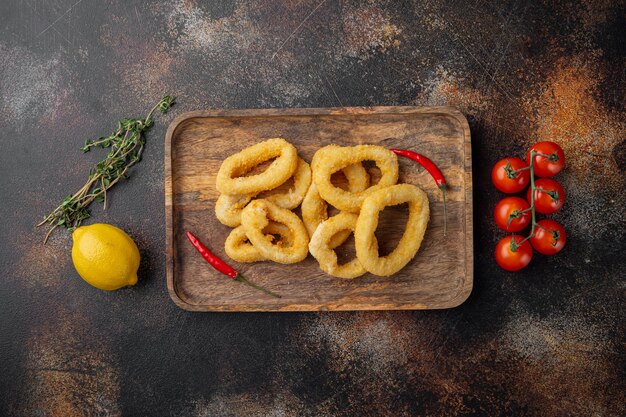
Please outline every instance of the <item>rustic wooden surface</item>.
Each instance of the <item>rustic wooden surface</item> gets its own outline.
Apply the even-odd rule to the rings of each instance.
[[[468,298],[473,282],[473,253],[470,131],[466,119],[457,109],[441,107],[405,107],[310,109],[236,110],[193,112],[184,114],[173,121],[166,135],[165,148],[166,243],[168,288],[173,299],[182,308],[198,311],[283,311],[427,309],[456,307]],[[355,280],[343,280],[324,274],[311,256],[299,264],[285,265],[269,262],[242,264],[229,260],[224,251],[224,241],[232,229],[219,223],[214,213],[214,205],[219,194],[215,188],[215,177],[223,160],[247,146],[279,135],[295,145],[303,158],[309,162],[316,150],[331,143],[347,146],[366,143],[388,147],[412,149],[431,157],[441,168],[448,182],[448,234],[443,236],[443,206],[440,193],[429,174],[417,164],[400,157],[400,182],[418,184],[428,193],[431,209],[431,220],[419,252],[408,265],[392,277],[386,278],[367,274]],[[281,299],[272,298],[256,290],[234,283],[207,265],[187,241],[184,230],[191,230],[219,256],[227,260],[248,278],[282,295]],[[391,251],[405,230],[406,218],[401,207],[384,211],[377,233],[381,246]]]
[[[413,1],[367,0],[100,0],[0,0],[0,175],[0,349],[0,416],[131,416],[198,417],[506,416],[545,417],[626,415],[625,362],[626,214],[625,23],[624,1],[595,0]],[[166,288],[163,140],[170,121],[187,111],[210,109],[376,106],[455,106],[467,117],[471,129],[474,196],[474,286],[469,299],[457,308],[440,310],[280,313],[190,313],[173,304]],[[109,206],[94,205],[91,222],[112,223],[128,232],[139,246],[142,259],[137,286],[113,292],[99,291],[82,280],[71,265],[71,234],[60,230],[42,247],[44,231],[33,227],[68,194],[84,185],[88,171],[107,151],[80,152],[84,140],[110,134],[121,117],[141,117],[165,93],[178,96],[172,111],[154,118],[142,160],[108,196]],[[502,270],[492,257],[495,245],[505,234],[493,223],[493,208],[505,195],[491,186],[490,169],[501,158],[522,155],[537,140],[556,140],[567,154],[566,168],[555,178],[567,191],[564,208],[551,217],[565,226],[568,242],[558,256],[535,255],[529,267],[514,274]]]

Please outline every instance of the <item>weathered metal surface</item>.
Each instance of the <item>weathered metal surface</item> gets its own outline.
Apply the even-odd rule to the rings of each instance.
[[[625,190],[626,150],[624,108],[624,2],[605,1],[551,2],[519,1],[490,2],[292,1],[235,2],[165,1],[24,0],[0,3],[0,173],[3,181],[0,198],[0,415],[18,416],[147,415],[203,416],[216,415],[626,415],[624,378]],[[192,314],[178,309],[167,297],[164,272],[163,137],[169,120],[183,111],[207,108],[317,107],[364,105],[455,105],[468,116],[472,130],[475,180],[475,288],[468,302],[455,310],[420,312],[271,314]],[[118,224],[136,238],[143,256],[138,287],[112,293],[97,291],[78,279],[70,263],[71,238],[62,232],[42,247],[43,232],[32,226],[65,195],[80,185],[99,152],[81,154],[82,140],[109,132],[119,117],[141,114],[165,92],[180,97],[172,113],[159,119],[150,134],[144,160],[111,195],[111,208],[94,210],[94,220]],[[537,257],[526,270],[512,275],[497,268],[491,252],[500,235],[490,217],[500,195],[489,183],[490,166],[501,157],[522,154],[531,142],[552,138],[564,146],[569,166],[559,177],[567,192],[567,204],[556,217],[569,231],[567,248],[556,257]]]

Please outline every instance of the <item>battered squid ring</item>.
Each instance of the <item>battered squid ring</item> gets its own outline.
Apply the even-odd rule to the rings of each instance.
[[[308,245],[309,239],[308,234],[304,225],[298,216],[290,210],[279,207],[273,203],[262,199],[254,200],[247,205],[242,212],[242,225],[249,240],[263,257],[278,263],[287,264],[297,263],[305,259],[308,253]],[[263,232],[268,225],[270,220],[286,225],[293,235],[293,243],[288,247],[282,247],[267,240]]]
[[[309,189],[302,203],[301,209],[303,222],[310,236],[312,236],[319,225],[328,218],[328,205],[326,201],[322,199],[317,190],[315,184],[311,184]],[[369,175],[360,162],[341,169],[348,181],[348,189],[353,192],[364,191],[369,185]],[[336,235],[331,238],[329,245],[332,248],[340,246],[351,234],[350,230],[341,230]]]
[[[257,194],[263,191],[272,189],[277,187],[289,179],[297,168],[298,162],[297,150],[293,145],[281,138],[273,138],[248,147],[237,153],[226,158],[221,165],[216,178],[216,187],[220,193],[233,195],[238,194]],[[259,174],[247,176],[241,176],[259,164],[274,158],[276,158],[265,171]]]
[[[343,211],[358,213],[365,197],[381,189],[397,183],[398,177],[398,165],[397,156],[391,151],[383,147],[374,145],[359,145],[352,147],[342,147],[334,145],[329,145],[318,150],[312,159],[313,180],[321,197],[332,205]],[[359,192],[346,191],[333,185],[331,181],[331,175],[346,166],[369,160],[374,161],[381,172],[382,176],[377,184]]]
[[[238,227],[241,223],[241,212],[243,209],[252,199],[252,195],[234,195],[220,194],[216,202],[215,209],[215,213],[218,220],[223,224],[230,227]]]
[[[265,197],[259,196],[274,203],[280,207],[290,209],[296,208],[303,200],[311,184],[311,180],[312,176],[309,164],[301,158],[298,158],[298,167],[293,175],[294,181],[294,187],[286,192],[274,194]],[[246,205],[251,201],[254,195],[236,195],[220,194],[216,202],[215,209],[216,216],[221,223],[230,227],[238,227],[241,223],[241,212]]]
[[[225,242],[225,253],[232,259],[239,262],[247,263],[267,260],[267,258],[263,257],[255,247],[249,242],[244,230],[243,226],[239,226],[231,231]],[[293,237],[291,232],[285,225],[274,222],[269,222],[268,226],[263,231],[266,239],[270,242],[274,242],[274,235],[280,235],[280,240],[275,244],[282,246],[291,246],[293,243]]]
[[[348,189],[351,191],[356,192],[364,190],[369,187],[370,183],[370,177],[366,170],[361,163],[349,165],[341,170],[346,177],[348,184]]]
[[[329,275],[341,278],[352,279],[361,276],[367,272],[360,262],[358,257],[345,264],[339,265],[337,255],[333,249],[331,241],[339,232],[344,231],[353,232],[355,228],[359,216],[353,213],[341,212],[338,215],[331,217],[320,224],[311,238],[309,245],[309,250],[314,258],[318,261],[320,268]]]
[[[380,276],[389,276],[399,271],[414,257],[421,245],[429,219],[429,205],[426,193],[416,186],[409,184],[398,184],[375,191],[365,198],[355,228],[355,237],[356,255],[361,264],[368,272]],[[379,213],[387,206],[409,203],[409,216],[406,229],[396,248],[388,256],[380,257],[378,251],[378,242],[375,236],[375,232],[378,225]]]
[[[293,175],[294,181],[294,187],[285,192],[264,196],[262,193],[259,197],[267,200],[283,208],[290,209],[294,209],[301,204],[312,182],[312,173],[309,164],[301,158],[298,158],[298,165]]]

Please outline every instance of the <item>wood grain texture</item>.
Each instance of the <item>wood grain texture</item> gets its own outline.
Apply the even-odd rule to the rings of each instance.
[[[167,286],[172,299],[182,308],[194,311],[288,311],[431,309],[455,307],[466,300],[472,290],[473,272],[472,181],[470,132],[466,119],[458,110],[447,107],[408,107],[236,110],[210,110],[186,113],[174,120],[167,131],[165,145],[165,194],[166,216]],[[318,148],[333,143],[346,146],[366,143],[414,150],[428,156],[441,168],[448,182],[448,235],[443,237],[443,207],[440,194],[429,174],[412,161],[400,157],[400,182],[417,184],[427,192],[431,207],[431,218],[422,247],[414,259],[394,277],[384,278],[367,274],[355,280],[344,280],[325,275],[312,257],[293,265],[283,265],[267,262],[240,264],[227,258],[224,251],[224,241],[231,229],[219,223],[214,214],[214,206],[218,193],[215,188],[215,177],[223,159],[249,145],[279,135],[294,144],[307,162]],[[211,268],[186,241],[184,230],[191,230],[217,254],[250,279],[282,295],[282,299],[275,299],[228,279]],[[383,247],[398,240],[404,230],[406,218],[401,210],[384,210],[377,235]]]

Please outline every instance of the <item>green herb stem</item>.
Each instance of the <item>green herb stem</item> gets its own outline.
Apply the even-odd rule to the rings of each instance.
[[[106,157],[90,170],[86,183],[75,193],[64,198],[60,204],[36,226],[47,224],[51,226],[44,240],[44,245],[51,234],[57,227],[62,226],[71,230],[79,227],[82,221],[90,217],[89,205],[94,201],[103,202],[105,210],[107,206],[107,191],[117,184],[121,178],[126,178],[126,174],[130,168],[140,161],[144,150],[145,142],[144,132],[150,128],[153,124],[152,116],[158,108],[164,115],[174,103],[175,98],[171,96],[164,96],[155,106],[151,108],[144,119],[138,119],[126,118],[119,121],[117,130],[108,136],[85,141],[81,149],[84,152],[89,152],[93,147],[111,148]]]

